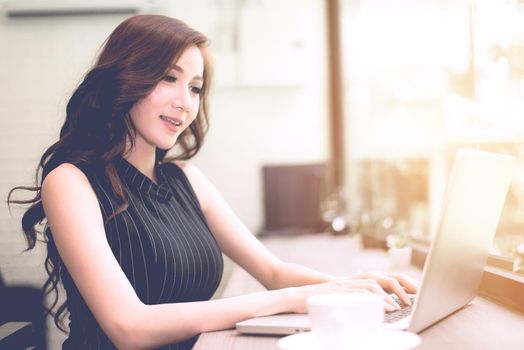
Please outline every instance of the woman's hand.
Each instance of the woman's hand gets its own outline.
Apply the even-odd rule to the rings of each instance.
[[[395,293],[403,303],[407,305],[411,305],[410,297],[406,294],[413,294],[417,293],[418,287],[418,282],[412,278],[404,274],[396,273],[390,273],[378,271],[374,272],[362,272],[357,274],[354,278],[359,280],[364,279],[370,279],[375,281],[388,293]]]
[[[356,276],[352,278],[340,279],[318,284],[297,287],[287,288],[291,295],[292,302],[290,311],[300,313],[305,313],[307,309],[306,300],[309,296],[320,294],[361,292],[378,294],[383,300],[386,311],[393,311],[401,307],[395,302],[388,293],[394,293],[398,295],[401,301],[408,305],[411,304],[407,293],[416,293],[417,289],[416,282],[407,276],[401,274],[397,274],[380,272],[371,272],[369,273],[360,273]]]

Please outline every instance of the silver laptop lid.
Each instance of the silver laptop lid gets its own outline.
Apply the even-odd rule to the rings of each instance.
[[[424,268],[421,289],[417,297],[408,330],[415,332],[419,332],[470,302],[476,296],[491,244],[494,237],[513,171],[515,161],[514,157],[469,149],[459,149],[449,178],[438,225]]]

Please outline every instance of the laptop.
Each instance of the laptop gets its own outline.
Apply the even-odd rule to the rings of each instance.
[[[406,330],[417,333],[427,328],[445,317],[467,305],[477,294],[489,251],[496,231],[515,164],[515,160],[512,156],[462,148],[457,151],[447,186],[436,231],[426,261],[419,290],[409,315],[392,323],[384,323],[384,329]],[[267,334],[286,335],[310,330],[310,322],[307,314],[280,314],[249,319],[235,324],[238,332],[246,334]]]

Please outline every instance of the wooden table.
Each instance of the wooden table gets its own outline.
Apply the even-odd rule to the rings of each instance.
[[[504,307],[487,299],[477,297],[469,305],[420,333],[422,341],[417,349],[424,350],[458,349],[463,350],[471,349],[480,350],[485,349],[524,350],[524,314]],[[389,270],[389,264],[386,253],[380,250],[363,250],[358,238],[351,239],[345,236],[332,236],[324,234],[288,237],[269,237],[262,240],[265,245],[278,256],[289,262],[299,263],[325,272],[340,275],[350,275],[360,270]],[[202,334],[193,349],[198,350],[219,349],[236,350],[278,350],[277,342],[281,337],[273,336],[253,336],[241,335],[233,329],[224,331],[210,332]],[[241,268],[235,266],[223,296],[228,297],[263,290],[262,286]],[[408,267],[401,271],[420,279],[421,271],[413,267]]]

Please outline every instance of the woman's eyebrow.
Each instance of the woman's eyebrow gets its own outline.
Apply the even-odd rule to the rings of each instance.
[[[184,72],[183,68],[177,65],[175,65],[171,66],[172,69],[183,74],[184,74]],[[193,79],[201,81],[203,81],[203,79],[202,77],[197,75],[198,76],[194,76]]]

